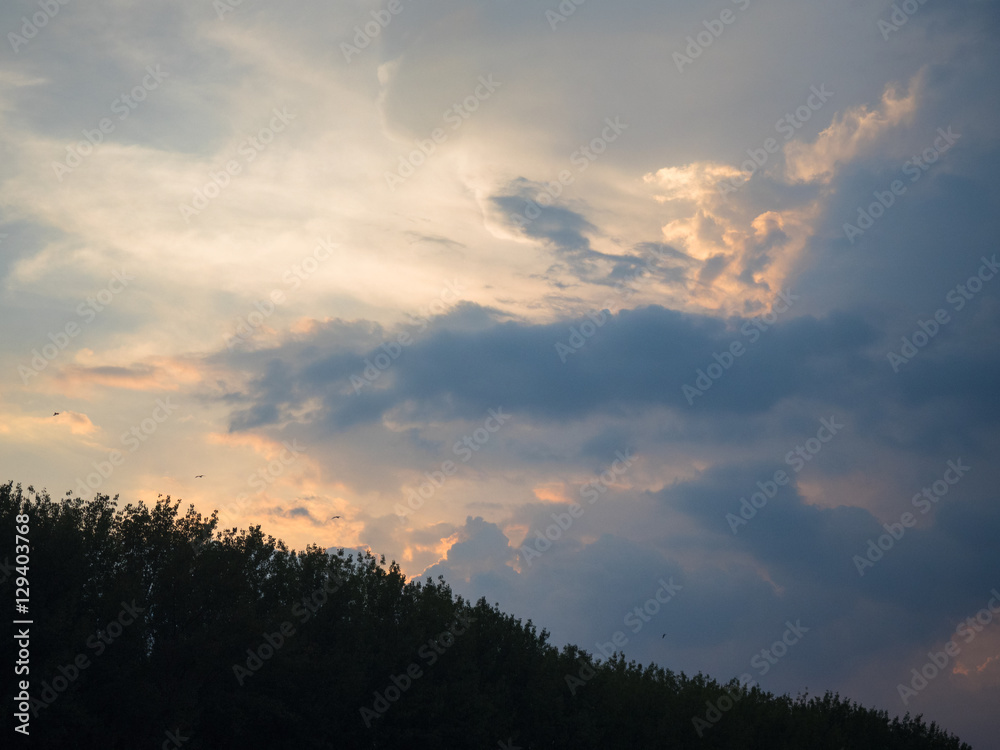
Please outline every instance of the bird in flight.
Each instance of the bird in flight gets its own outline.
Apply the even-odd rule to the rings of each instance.
[[[661,637],[661,639],[665,638],[665,632]]]
[[[59,412],[54,412],[52,416],[57,416],[61,413]]]
[[[202,478],[205,476],[203,475],[196,475],[195,478]]]
[[[342,517],[338,515],[339,516],[334,516],[330,519],[332,520],[337,519]]]

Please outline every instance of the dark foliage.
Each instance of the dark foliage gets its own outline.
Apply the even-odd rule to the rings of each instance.
[[[216,522],[163,497],[151,508],[141,504],[120,506],[107,496],[53,502],[46,494],[8,484],[0,487],[0,563],[14,564],[15,515],[25,514],[30,518],[31,693],[35,702],[27,745],[38,748],[98,748],[102,750],[260,748],[326,749],[331,748],[563,748],[604,750],[645,748],[969,750],[969,746],[919,717],[896,719],[833,695],[795,699],[623,660],[619,656],[600,662],[572,645],[559,650],[548,643],[548,633],[503,613],[483,600],[474,604],[455,597],[444,580],[407,583],[398,566],[370,556],[328,555],[316,545],[297,552],[254,528],[218,530]],[[700,738],[692,721],[720,702],[728,708]],[[4,566],[0,600],[13,603],[17,573]],[[0,661],[6,670],[17,658],[13,637],[1,638]],[[21,738],[13,732],[10,698],[4,711],[4,737]]]

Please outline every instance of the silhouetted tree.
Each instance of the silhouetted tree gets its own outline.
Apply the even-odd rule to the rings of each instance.
[[[522,748],[624,749],[645,748],[971,750],[968,745],[919,717],[893,718],[833,695],[792,698],[627,661],[618,654],[603,662],[571,644],[560,651],[548,642],[548,634],[485,603],[456,598],[443,579],[407,582],[397,565],[370,555],[329,554],[313,544],[298,553],[256,528],[219,530],[217,514],[207,518],[162,496],[152,508],[108,498],[53,500],[45,493],[8,484],[0,486],[0,563],[13,564],[15,515],[25,514],[30,518],[31,690],[34,700],[30,747],[117,750],[170,747],[192,750],[230,748],[391,748],[395,749],[496,748],[502,739]],[[726,695],[732,705],[700,738],[691,721]],[[11,666],[16,658],[12,637],[0,639],[0,663]],[[0,576],[0,600],[12,603],[16,574]],[[16,738],[7,701],[5,736]]]

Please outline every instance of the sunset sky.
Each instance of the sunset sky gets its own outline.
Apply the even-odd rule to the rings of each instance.
[[[293,547],[365,548],[399,562],[407,576],[443,575],[459,595],[492,603],[594,653],[616,638],[629,658],[726,680],[749,673],[768,691],[840,693],[893,714],[924,714],[978,748],[997,747],[996,707],[1000,701],[1000,401],[999,397],[1000,7],[994,1],[799,3],[782,0],[652,1],[234,0],[11,0],[0,11],[0,477],[51,492],[154,502],[161,493],[240,528],[258,524]],[[782,636],[789,621],[808,631],[773,664],[756,657]],[[952,640],[957,654],[918,691],[913,676]]]

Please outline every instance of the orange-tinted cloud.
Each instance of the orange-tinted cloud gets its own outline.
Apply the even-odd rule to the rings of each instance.
[[[153,358],[144,363],[134,364],[126,366],[87,366],[75,364],[68,365],[60,370],[56,376],[59,385],[65,392],[74,394],[96,386],[146,391],[177,391],[181,385],[198,382],[202,376],[196,362],[178,358]]]
[[[886,87],[881,100],[881,108],[871,109],[864,105],[849,109],[824,130],[813,143],[809,144],[793,141],[786,146],[785,151],[787,179],[791,182],[829,182],[835,174],[837,167],[850,162],[863,155],[889,131],[903,123],[912,120],[917,108],[921,79],[919,75],[911,80],[908,92],[904,96],[893,86]]]
[[[97,426],[92,423],[89,417],[85,414],[69,411],[64,411],[53,417],[59,425],[68,425],[72,435],[91,435],[98,431]]]
[[[740,187],[752,178],[729,165],[705,161],[674,167],[666,167],[644,176],[644,181],[655,188],[654,199],[666,205],[674,217],[662,226],[663,240],[703,263],[700,275],[688,289],[690,306],[695,309],[732,314],[767,308],[803,254],[820,216],[828,191],[822,191],[796,205],[761,212]],[[784,146],[785,168],[767,165],[769,178],[789,184],[812,181],[822,187],[829,183],[839,167],[865,155],[869,148],[916,113],[921,77],[914,77],[905,96],[892,86],[886,87],[879,108],[871,109],[864,105],[846,110],[810,144],[792,140]]]

